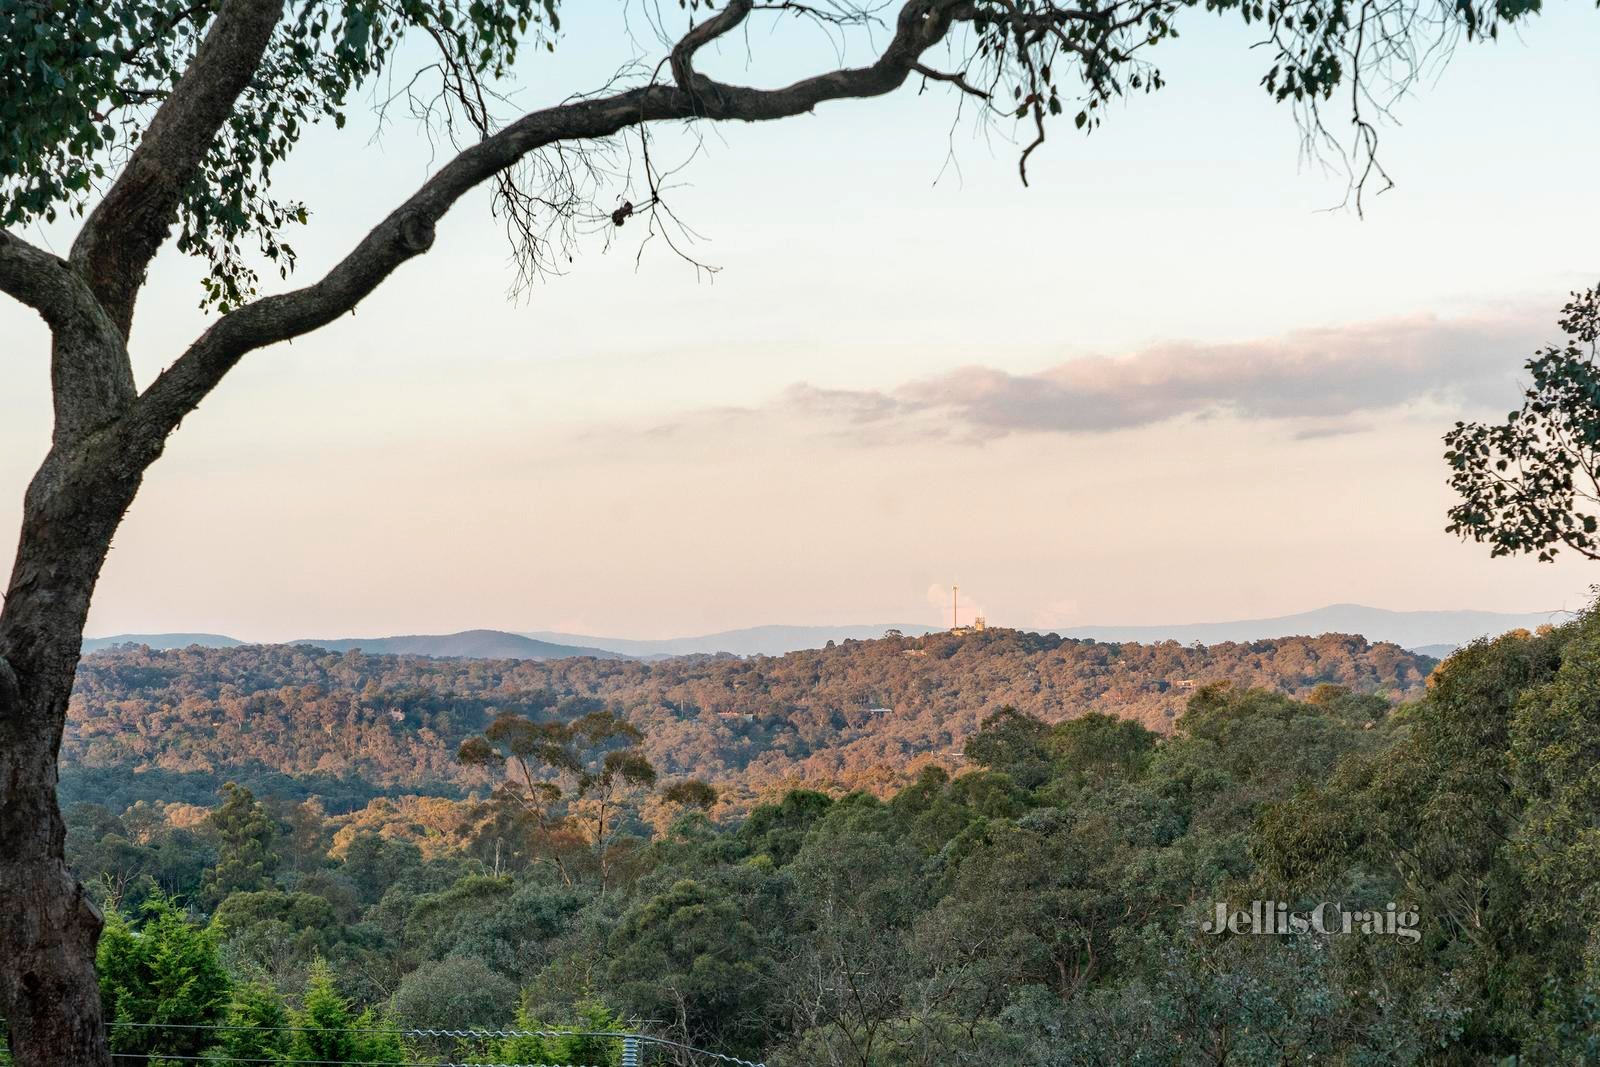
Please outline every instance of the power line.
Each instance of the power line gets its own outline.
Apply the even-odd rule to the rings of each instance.
[[[467,1040],[501,1040],[515,1038],[593,1038],[640,1042],[668,1047],[737,1067],[767,1067],[763,1063],[702,1049],[669,1039],[635,1032],[513,1029],[468,1029],[323,1027],[278,1025],[127,1022],[118,1021],[110,1024],[113,1028],[193,1030],[226,1032],[263,1031],[306,1033],[343,1033],[421,1038],[451,1038]],[[441,1067],[429,1064],[420,1067]],[[169,1056],[163,1058],[176,1059],[181,1057]]]
[[[229,1056],[225,1054],[203,1055],[112,1052],[112,1059],[140,1059],[160,1061],[164,1060],[214,1063],[250,1064],[289,1065],[293,1067],[366,1067],[366,1062],[371,1062],[373,1067],[585,1067],[585,1065],[526,1064],[469,1064],[439,1063],[435,1061],[415,1062],[386,1060],[382,1061],[326,1060],[270,1057],[257,1058]]]
[[[230,1031],[267,1031],[364,1034],[369,1035],[475,1037],[509,1037],[637,1037],[642,1040],[661,1040],[631,1033],[617,1032],[596,1032],[565,1030],[457,1030],[405,1029],[394,1027],[344,1027],[244,1024],[213,1024],[115,1021],[110,1026],[131,1028]]]

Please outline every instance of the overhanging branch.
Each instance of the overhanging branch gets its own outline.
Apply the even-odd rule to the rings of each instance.
[[[528,114],[497,133],[461,151],[316,283],[289,293],[261,298],[223,316],[149,386],[125,421],[130,445],[153,458],[170,432],[247,352],[309,333],[350,311],[407,260],[429,250],[437,223],[464,194],[538,149],[560,142],[601,139],[642,123],[703,117],[720,120],[765,121],[801,114],[828,100],[882,96],[904,83],[923,52],[947,32],[957,0],[914,0],[901,9],[894,37],[873,65],[829,71],[778,89],[764,90],[715,82],[684,67],[694,86],[652,84],[602,98],[573,102]],[[738,18],[726,11],[690,33],[698,42],[682,53],[686,64],[693,51],[737,24]]]

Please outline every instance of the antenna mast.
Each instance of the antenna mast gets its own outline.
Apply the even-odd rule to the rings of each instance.
[[[959,628],[958,615],[958,596],[959,586],[952,586],[952,630]]]

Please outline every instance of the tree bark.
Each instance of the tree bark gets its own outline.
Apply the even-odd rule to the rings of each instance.
[[[108,429],[71,444],[57,443],[28,488],[18,553],[0,617],[0,903],[0,1010],[8,1021],[11,1050],[18,1067],[109,1067],[104,1034],[94,955],[103,917],[64,863],[65,828],[57,800],[57,758],[90,599],[115,531],[138,489],[145,463]]]

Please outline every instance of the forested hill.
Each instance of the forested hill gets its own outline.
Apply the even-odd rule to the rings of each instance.
[[[1436,660],[1358,637],[1334,634],[1208,646],[1109,644],[1005,629],[963,636],[889,637],[771,658],[691,657],[654,662],[589,659],[532,661],[444,659],[327,651],[306,646],[111,650],[84,657],[70,711],[62,758],[80,799],[99,799],[86,780],[123,798],[198,799],[229,778],[258,782],[275,777],[272,791],[313,791],[359,801],[377,792],[455,792],[487,786],[485,772],[456,765],[456,746],[501,711],[567,716],[604,708],[624,714],[645,731],[647,753],[663,774],[701,776],[747,799],[789,782],[888,789],[929,759],[955,767],[963,744],[987,715],[1007,704],[1053,722],[1097,710],[1165,729],[1195,686],[1221,681],[1301,695],[1326,682],[1398,700],[1419,696]]]

